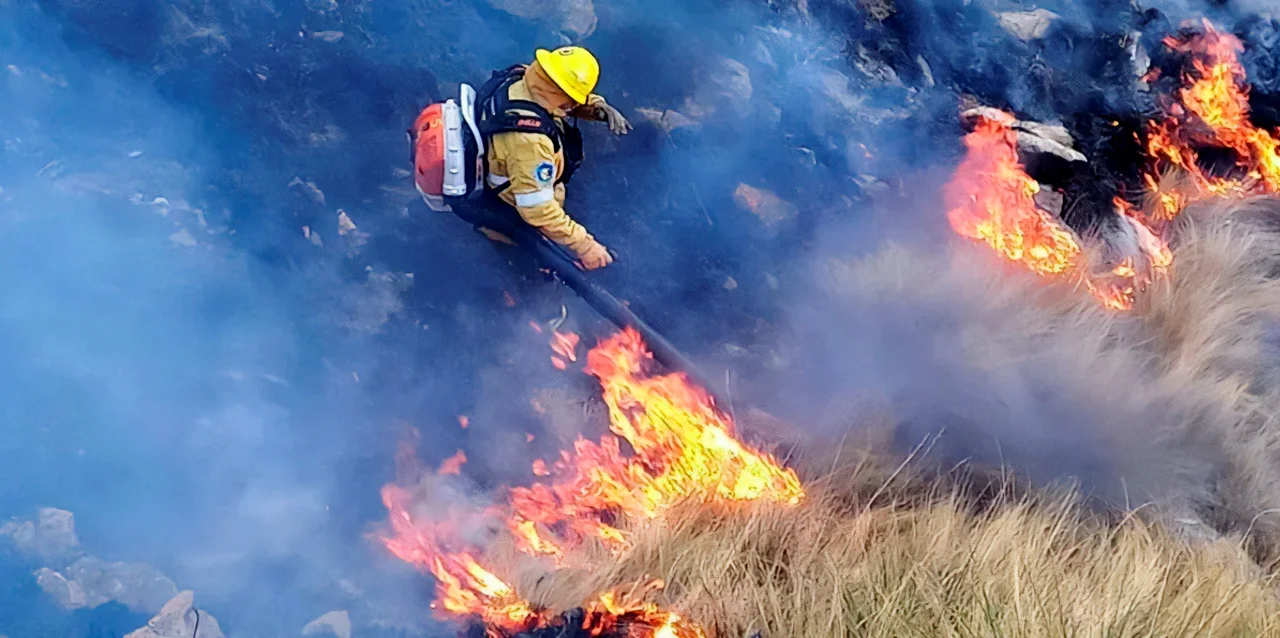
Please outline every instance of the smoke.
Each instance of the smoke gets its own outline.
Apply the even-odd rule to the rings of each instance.
[[[142,71],[63,43],[60,24],[32,6],[5,3],[0,49],[6,97],[0,111],[4,149],[0,174],[0,261],[8,275],[0,303],[0,341],[7,345],[0,377],[7,388],[0,448],[0,511],[8,516],[31,516],[40,505],[76,511],[85,549],[108,560],[149,561],[185,588],[196,589],[201,607],[240,611],[224,615],[224,626],[243,635],[287,635],[318,614],[354,601],[340,581],[408,610],[421,606],[416,591],[361,536],[363,524],[376,516],[376,487],[391,472],[389,410],[374,404],[358,376],[372,377],[388,348],[365,332],[338,329],[355,321],[346,311],[385,303],[373,286],[344,281],[332,265],[319,261],[285,274],[237,241],[236,214],[271,215],[271,207],[219,189],[214,179],[224,147],[250,143],[233,132],[212,136],[203,114],[163,98]],[[61,616],[34,586],[0,602],[0,631],[14,636],[81,634],[86,622],[117,633],[135,628],[148,617]],[[6,580],[30,582],[33,566],[7,561]]]
[[[566,402],[593,393],[589,383],[552,370],[543,336],[528,329],[527,321],[547,322],[568,306],[571,327],[601,333],[607,329],[560,289],[517,274],[506,255],[450,217],[410,212],[402,128],[421,106],[557,40],[546,24],[519,20],[484,4],[401,3],[397,5],[132,3],[105,8],[94,3],[3,3],[4,134],[2,259],[10,276],[0,302],[7,388],[0,511],[6,516],[29,517],[42,505],[73,510],[84,549],[107,560],[148,561],[180,585],[236,635],[287,635],[327,609],[349,608],[357,625],[422,628],[428,615],[426,585],[365,537],[384,514],[376,494],[394,472],[393,447],[407,423],[429,433],[419,451],[430,464],[465,446],[482,481],[517,476],[542,443],[543,422],[528,406],[532,391],[560,387]],[[769,308],[767,271],[811,232],[801,220],[820,206],[806,202],[774,228],[736,206],[732,192],[740,181],[792,196],[852,193],[853,183],[841,180],[846,112],[807,148],[782,141],[816,116],[807,98],[817,90],[857,99],[839,73],[838,40],[815,52],[806,35],[768,31],[773,50],[758,47],[765,12],[670,5],[667,15],[648,5],[602,7],[598,49],[608,71],[600,90],[639,120],[636,107],[673,107],[703,112],[697,134],[651,128],[623,141],[590,130],[592,159],[570,208],[625,258],[601,278],[684,345],[721,344],[721,333],[747,337]],[[116,607],[64,617],[32,586],[0,607],[0,631],[12,636],[82,632],[85,622],[118,634],[142,623],[145,615],[112,616]],[[718,68],[739,71],[749,63],[750,85],[713,86]],[[37,565],[9,555],[5,576],[25,583]]]
[[[356,626],[425,627],[429,587],[365,537],[384,515],[377,489],[394,475],[394,446],[408,424],[424,433],[417,452],[431,465],[465,447],[469,471],[485,487],[525,477],[528,459],[554,452],[582,426],[579,404],[595,392],[590,378],[551,368],[545,326],[563,313],[588,344],[609,330],[581,303],[454,219],[413,208],[403,131],[419,108],[543,48],[580,39],[600,56],[605,70],[599,91],[640,126],[625,139],[586,123],[588,162],[570,188],[568,210],[622,258],[596,277],[681,347],[731,378],[738,398],[825,428],[814,407],[848,391],[880,393],[927,432],[944,420],[967,434],[954,454],[1019,460],[1046,479],[1082,474],[1112,502],[1127,488],[1154,498],[1196,491],[1217,463],[1194,436],[1150,446],[1130,424],[1192,419],[1190,400],[1161,390],[1122,396],[1098,386],[1089,367],[1101,361],[1121,379],[1149,380],[1151,373],[1135,355],[1108,351],[1095,329],[1097,310],[1050,337],[1017,295],[1037,288],[981,263],[912,265],[908,278],[872,282],[835,301],[821,282],[827,259],[874,252],[888,234],[921,251],[937,250],[949,232],[931,193],[959,152],[958,92],[1047,118],[1131,106],[1120,65],[1096,80],[1096,68],[1124,52],[1069,45],[1097,31],[1129,29],[1138,14],[1063,3],[1060,24],[1040,41],[1021,42],[978,2],[897,3],[881,17],[869,3],[564,2],[546,16],[522,15],[519,2],[46,2],[0,1],[0,136],[0,260],[8,276],[0,296],[1,381],[11,390],[0,408],[0,516],[31,516],[40,505],[74,510],[85,547],[109,560],[147,560],[187,589],[235,635],[288,635],[328,609],[349,608]],[[85,617],[63,617],[30,587],[0,601],[0,633],[71,635]],[[880,209],[870,202],[895,189],[909,194]],[[1020,74],[1034,58],[1056,75]],[[96,617],[117,632],[139,621]],[[34,566],[9,560],[16,583]],[[913,298],[888,282],[917,284]],[[1173,449],[1176,471],[1162,468]]]

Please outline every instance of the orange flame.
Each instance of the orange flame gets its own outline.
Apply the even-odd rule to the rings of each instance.
[[[1178,92],[1179,102],[1170,106],[1167,122],[1149,122],[1147,151],[1154,161],[1153,173],[1146,176],[1146,182],[1161,203],[1159,223],[1175,218],[1189,202],[1211,196],[1240,196],[1250,194],[1280,192],[1280,141],[1270,132],[1254,127],[1249,120],[1248,84],[1245,71],[1237,56],[1244,48],[1235,36],[1219,32],[1205,19],[1203,32],[1184,39],[1166,38],[1163,43],[1171,49],[1191,56],[1192,71],[1184,75],[1186,86]],[[1218,146],[1235,151],[1238,171],[1228,176],[1211,175],[1199,166],[1196,146]],[[1155,175],[1168,167],[1177,167],[1191,177],[1195,189],[1190,192],[1171,192],[1160,189]]]
[[[1125,201],[1116,199],[1117,212],[1132,226],[1139,244],[1141,264],[1129,257],[1102,276],[1084,276],[1083,284],[1109,308],[1123,310],[1131,307],[1135,293],[1149,282],[1152,274],[1168,270],[1174,257],[1159,233],[1190,203],[1206,197],[1237,196],[1259,193],[1280,194],[1280,137],[1252,125],[1249,120],[1248,84],[1237,54],[1244,49],[1237,37],[1218,32],[1206,19],[1203,32],[1183,39],[1165,38],[1165,46],[1190,56],[1191,70],[1184,75],[1186,86],[1177,93],[1178,101],[1167,108],[1169,116],[1164,122],[1149,121],[1145,146],[1153,166],[1143,178],[1156,206],[1144,219]],[[1076,269],[1080,248],[1071,232],[1034,204],[1039,187],[1018,162],[1012,116],[1003,114],[984,120],[964,139],[969,151],[946,190],[951,226],[960,235],[984,241],[1000,254],[1040,275],[1058,275]],[[1212,175],[1200,167],[1197,147],[1218,146],[1235,152],[1237,170],[1226,176]],[[1191,187],[1165,187],[1158,175],[1173,167],[1191,177]]]
[[[508,631],[520,631],[528,628],[536,619],[536,614],[528,604],[516,597],[512,588],[501,579],[477,563],[470,550],[450,551],[458,544],[456,531],[446,524],[434,524],[414,519],[409,511],[413,498],[409,491],[394,485],[386,485],[382,491],[383,501],[390,513],[390,522],[393,536],[382,540],[391,553],[406,562],[430,572],[437,579],[435,608],[444,616],[479,616],[486,625]]]
[[[535,476],[548,476],[548,482],[510,489],[505,509],[481,512],[504,526],[521,552],[560,561],[567,550],[591,538],[616,551],[627,547],[628,539],[619,522],[651,519],[671,505],[686,498],[721,504],[757,500],[797,504],[805,495],[797,475],[767,454],[754,451],[733,437],[733,421],[717,410],[706,391],[690,383],[683,373],[652,374],[652,356],[635,330],[625,330],[588,351],[586,370],[600,381],[609,410],[611,435],[594,442],[579,438],[550,469],[542,460],[532,464]],[[555,620],[518,597],[506,581],[476,561],[477,548],[466,542],[456,523],[467,513],[451,513],[440,522],[411,515],[412,494],[403,487],[387,485],[382,497],[390,513],[392,536],[383,541],[394,555],[433,574],[437,581],[437,611],[448,617],[479,619],[493,635],[509,635],[552,624]],[[703,629],[650,603],[620,603],[617,593],[605,592],[583,607],[587,614],[584,629],[591,635],[612,634],[637,638],[704,638]],[[566,356],[576,348],[577,337],[565,335]],[[630,452],[622,452],[625,439]]]
[[[578,357],[576,353],[580,338],[576,333],[561,333],[558,331],[553,331],[551,343],[552,350],[563,359],[576,362]]]
[[[733,423],[716,409],[708,393],[690,383],[682,372],[656,376],[647,373],[653,362],[638,333],[628,328],[588,352],[586,370],[600,380],[610,415],[612,436],[595,443],[581,439],[553,465],[553,482],[512,489],[511,497],[516,526],[531,521],[548,528],[560,528],[572,542],[594,537],[615,548],[625,547],[627,537],[610,522],[619,514],[635,519],[653,518],[670,505],[685,499],[723,502],[761,500],[796,504],[805,494],[797,476],[768,455],[750,450],[733,437]],[[619,439],[625,440],[635,453],[624,457]]]
[[[443,462],[437,470],[437,474],[442,475],[460,475],[462,466],[468,461],[464,451],[458,450],[453,456]]]
[[[587,616],[583,628],[589,635],[598,636],[608,631],[617,618],[626,617],[633,628],[640,630],[639,636],[658,638],[704,638],[705,634],[699,627],[686,623],[678,614],[661,610],[651,603],[631,604],[618,603],[616,592],[607,592],[586,606]],[[663,585],[659,581],[651,584],[659,588]]]
[[[1080,272],[1081,249],[1073,232],[1049,213],[1037,206],[1034,198],[1040,185],[1026,173],[1017,156],[1017,138],[1012,128],[1013,116],[998,112],[992,118],[983,117],[978,120],[974,131],[964,139],[968,152],[945,191],[949,208],[948,217],[953,229],[960,235],[985,242],[1003,257],[1041,276],[1080,276],[1085,287],[1107,308],[1120,311],[1131,309],[1137,290],[1149,283],[1149,271],[1164,271],[1172,261],[1172,252],[1133,212],[1128,203],[1118,197],[1115,202],[1118,213],[1133,227],[1144,263],[1140,269],[1132,257],[1125,258],[1108,273],[1095,276]]]
[[[1043,275],[1064,273],[1071,268],[1080,250],[1072,233],[1034,203],[1034,196],[1039,190],[1039,184],[1026,174],[1017,156],[1015,131],[1006,123],[980,117],[974,131],[963,139],[968,151],[945,192],[950,225],[960,235],[985,242],[1005,258],[1021,264],[1033,272]]]

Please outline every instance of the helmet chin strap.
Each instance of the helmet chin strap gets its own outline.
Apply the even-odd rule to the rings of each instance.
[[[559,88],[543,70],[539,63],[535,61],[528,68],[526,72],[526,81],[533,99],[557,117],[564,117],[576,104],[563,90]]]

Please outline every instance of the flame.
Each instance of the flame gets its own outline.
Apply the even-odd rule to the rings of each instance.
[[[552,482],[512,489],[511,500],[518,525],[530,520],[546,527],[562,528],[571,540],[595,538],[618,550],[626,546],[626,535],[611,523],[618,514],[634,519],[651,519],[674,503],[687,499],[720,502],[763,500],[796,504],[805,494],[797,476],[768,455],[750,450],[733,436],[733,422],[715,408],[709,395],[680,373],[654,376],[647,372],[653,361],[638,333],[627,328],[588,352],[586,370],[600,380],[610,415],[610,435],[597,443],[581,439],[552,466]],[[627,442],[634,454],[624,457],[619,440]]]
[[[1191,68],[1182,78],[1187,85],[1178,92],[1178,102],[1167,107],[1169,117],[1163,122],[1150,121],[1146,149],[1153,161],[1151,172],[1144,178],[1160,205],[1156,223],[1168,222],[1177,216],[1188,203],[1208,197],[1233,197],[1251,194],[1280,192],[1280,141],[1273,133],[1254,127],[1249,120],[1248,86],[1246,73],[1237,56],[1244,48],[1236,36],[1219,32],[1205,19],[1202,32],[1183,39],[1168,37],[1163,43],[1172,50],[1189,55]],[[1216,146],[1232,150],[1236,156],[1236,170],[1228,175],[1212,175],[1200,166],[1196,147]],[[1192,179],[1190,189],[1167,190],[1160,187],[1157,175],[1170,168],[1178,168]]]
[[[576,352],[580,339],[579,335],[572,333],[561,333],[558,331],[553,331],[553,335],[551,341],[552,350],[563,359],[574,362],[578,361]]]
[[[968,152],[945,191],[949,208],[948,217],[953,230],[965,237],[983,241],[1003,257],[1041,276],[1078,276],[1086,288],[1107,308],[1120,311],[1131,309],[1136,292],[1149,282],[1150,272],[1166,270],[1172,260],[1172,254],[1162,240],[1137,217],[1128,203],[1118,197],[1115,202],[1117,211],[1135,230],[1144,262],[1140,269],[1131,256],[1123,260],[1108,273],[1092,275],[1081,272],[1082,250],[1073,232],[1049,213],[1037,206],[1034,198],[1040,185],[1026,173],[1018,158],[1012,115],[996,111],[989,117],[979,117],[973,131],[964,138]]]
[[[472,550],[449,551],[458,544],[456,530],[446,524],[428,524],[413,517],[408,511],[413,499],[409,491],[394,485],[386,485],[382,491],[383,503],[391,514],[390,523],[393,535],[383,539],[384,544],[393,555],[410,564],[430,572],[437,579],[435,609],[444,617],[473,615],[482,618],[485,625],[515,632],[526,630],[536,619],[536,613],[527,603],[516,597],[512,588],[500,578],[480,565],[473,556]]]
[[[675,613],[661,610],[651,603],[619,603],[617,592],[606,592],[596,600],[586,606],[587,618],[582,628],[590,635],[595,636],[605,633],[620,618],[625,618],[634,630],[640,630],[637,635],[649,638],[706,638],[701,628],[687,623],[682,617]],[[660,589],[663,583],[656,581],[650,585]],[[605,620],[606,624],[601,625],[600,620]]]
[[[1188,55],[1190,67],[1164,121],[1148,121],[1144,148],[1152,162],[1143,179],[1151,195],[1151,209],[1144,215],[1117,197],[1116,211],[1132,226],[1139,242],[1140,258],[1127,257],[1106,274],[1081,276],[1084,284],[1108,309],[1125,310],[1132,306],[1134,295],[1155,275],[1170,268],[1173,257],[1160,233],[1188,204],[1204,198],[1280,193],[1280,137],[1250,124],[1247,76],[1237,56],[1244,48],[1235,36],[1219,32],[1205,19],[1202,32],[1183,38],[1167,37],[1163,43],[1173,51]],[[1036,207],[1034,197],[1040,188],[1018,162],[1012,115],[1002,113],[980,119],[976,129],[964,139],[969,151],[946,191],[952,228],[962,236],[984,241],[1000,254],[1040,275],[1061,275],[1077,269],[1081,250],[1072,233],[1047,213]],[[1215,175],[1201,167],[1198,149],[1212,146],[1228,149],[1236,155],[1236,168],[1227,175]],[[1189,177],[1190,185],[1168,185],[1159,177],[1173,169]],[[1157,77],[1160,70],[1154,68],[1148,79]]]
[[[1064,273],[1071,268],[1081,250],[1072,233],[1049,214],[1036,206],[1034,197],[1039,191],[1039,184],[1027,175],[1017,156],[1016,135],[1007,122],[982,117],[978,120],[975,130],[965,137],[966,155],[945,191],[950,225],[959,235],[983,241],[1008,260],[1019,263],[1033,272],[1043,275]]]
[[[437,475],[460,475],[462,466],[467,462],[467,458],[463,450],[458,450],[453,456],[443,462],[437,470]]]
[[[692,384],[683,373],[654,374],[652,356],[635,330],[624,330],[587,352],[586,371],[599,379],[610,418],[610,434],[595,442],[580,438],[550,468],[541,460],[533,462],[533,474],[547,480],[509,490],[505,506],[480,513],[490,525],[507,531],[520,551],[558,564],[569,550],[591,539],[614,551],[626,550],[629,540],[621,522],[650,520],[676,502],[691,499],[718,505],[757,500],[796,504],[806,495],[796,474],[768,454],[752,450],[734,437],[732,420],[717,409],[707,391]],[[520,598],[503,578],[477,562],[478,548],[465,541],[457,522],[476,512],[448,512],[440,521],[410,514],[411,491],[396,485],[387,485],[382,498],[389,511],[392,535],[382,541],[394,555],[436,576],[437,613],[452,619],[472,618],[484,623],[490,635],[507,636],[556,624],[557,620]],[[648,638],[705,638],[703,630],[680,616],[638,599],[626,602],[615,592],[605,592],[583,606],[587,634]],[[573,359],[578,336],[557,334],[552,344],[558,353]]]

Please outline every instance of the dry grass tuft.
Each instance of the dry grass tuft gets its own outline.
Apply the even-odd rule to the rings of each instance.
[[[1165,383],[1213,400],[1216,405],[1204,409],[1225,410],[1229,417],[1213,419],[1223,459],[1211,490],[1213,498],[1205,509],[1206,519],[1224,533],[1247,536],[1254,556],[1264,565],[1272,566],[1280,556],[1280,432],[1276,418],[1280,411],[1280,332],[1280,200],[1259,197],[1238,201],[1209,202],[1192,207],[1178,220],[1173,236],[1176,257],[1173,273],[1140,298],[1136,310],[1149,333],[1160,376]]]
[[[1270,579],[1265,579],[1238,546],[1223,542],[1194,548],[1133,516],[1111,526],[1094,516],[1068,491],[1010,500],[976,513],[968,496],[955,492],[885,491],[882,471],[867,471],[856,484],[879,495],[876,506],[826,484],[800,507],[754,506],[730,511],[691,504],[635,531],[635,548],[619,559],[594,551],[575,557],[591,570],[561,572],[530,588],[537,601],[555,608],[572,607],[594,591],[638,584],[656,576],[669,584],[662,601],[705,624],[716,636],[828,637],[976,636],[1120,636],[1275,635],[1280,632],[1280,608]]]

